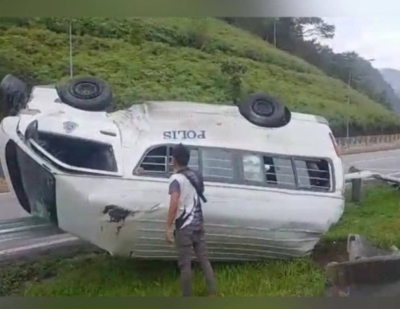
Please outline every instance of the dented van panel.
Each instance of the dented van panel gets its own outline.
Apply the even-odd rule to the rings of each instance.
[[[251,260],[263,258],[288,258],[309,255],[320,238],[341,215],[342,209],[336,206],[341,204],[341,199],[333,196],[325,200],[323,208],[319,198],[308,194],[301,196],[294,194],[284,197],[278,192],[259,192],[255,194],[246,194],[245,189],[236,187],[224,188],[230,192],[221,196],[221,190],[211,189],[210,184],[206,184],[206,189],[208,202],[203,205],[207,238],[211,260]],[[57,202],[60,206],[68,203],[69,207],[58,207],[59,227],[98,246],[114,255],[156,259],[174,259],[176,255],[174,247],[165,241],[165,222],[168,210],[168,197],[166,193],[167,181],[156,181],[151,185],[145,181],[130,180],[122,182],[115,179],[108,179],[100,182],[84,177],[61,175],[57,177]],[[247,202],[237,203],[242,197]],[[277,210],[277,205],[281,205],[282,211]],[[118,186],[118,190],[108,190]],[[89,188],[90,183],[97,184]],[[81,188],[87,188],[78,194]]]

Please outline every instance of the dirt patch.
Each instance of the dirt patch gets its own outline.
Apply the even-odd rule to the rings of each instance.
[[[9,192],[9,190],[5,179],[4,178],[0,178],[0,193],[4,193]]]
[[[312,260],[319,266],[324,268],[328,263],[333,262],[343,262],[348,261],[347,243],[346,240],[339,240],[341,241],[336,241],[324,242],[316,246],[312,255]]]

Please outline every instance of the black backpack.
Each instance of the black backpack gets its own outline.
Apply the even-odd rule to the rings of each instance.
[[[204,185],[203,178],[201,174],[187,167],[177,172],[185,176],[191,184],[195,189],[197,193],[201,200],[206,204],[207,200],[204,195]]]

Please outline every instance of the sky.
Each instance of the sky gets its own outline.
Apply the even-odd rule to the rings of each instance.
[[[375,59],[371,64],[376,68],[391,68],[400,70],[400,19],[393,16],[369,17],[353,16],[355,17],[337,17],[321,18],[328,23],[336,26],[335,37],[331,40],[322,41],[324,44],[328,45],[336,52],[355,51],[362,57],[366,59]]]

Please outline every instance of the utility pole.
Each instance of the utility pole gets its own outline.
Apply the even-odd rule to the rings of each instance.
[[[351,100],[350,101],[351,90],[352,72],[352,64],[351,62],[349,69],[348,77],[348,81],[347,86],[348,84],[348,90],[347,103],[350,108]],[[348,113],[347,117],[346,128],[346,137],[348,138],[350,134],[349,135],[350,125],[350,116]],[[366,61],[371,62],[372,62],[376,59],[366,59]]]
[[[352,68],[350,65],[348,76],[348,90],[347,103],[350,108],[350,102],[351,84],[352,72]],[[350,120],[350,116],[349,113],[347,117],[346,128],[346,136],[348,139],[349,135],[349,130]]]
[[[274,37],[273,42],[274,40],[274,45],[276,48],[276,38],[277,40],[276,33],[276,22],[277,18],[274,18],[273,27],[273,33]]]
[[[69,22],[69,57],[70,75],[71,80],[73,77],[73,59],[72,42],[72,23],[70,19]]]

